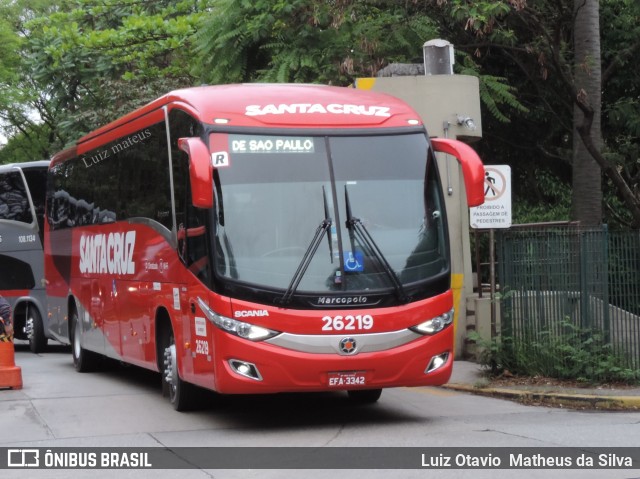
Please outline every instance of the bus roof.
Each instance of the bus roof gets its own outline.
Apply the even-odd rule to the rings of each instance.
[[[225,122],[226,126],[237,127],[342,128],[382,127],[387,128],[422,124],[419,115],[403,101],[386,94],[352,88],[305,84],[260,84],[256,83],[194,87],[173,91],[157,99],[121,118],[96,130],[80,139],[78,145],[128,123],[150,112],[172,103],[185,105],[205,123]]]

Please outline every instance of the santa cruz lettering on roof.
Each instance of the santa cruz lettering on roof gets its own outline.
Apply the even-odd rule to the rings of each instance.
[[[245,113],[248,116],[275,115],[290,114],[326,114],[349,115],[359,115],[385,117],[391,117],[390,108],[381,106],[370,106],[350,104],[340,104],[334,103],[325,105],[308,103],[298,103],[294,104],[285,104],[247,105]]]

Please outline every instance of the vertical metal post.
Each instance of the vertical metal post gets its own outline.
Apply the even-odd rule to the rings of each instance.
[[[583,230],[579,230],[579,254],[580,276],[579,284],[580,288],[580,327],[583,329],[591,325],[589,309],[587,265],[588,261],[588,257],[587,242],[585,237],[585,233]]]
[[[608,344],[612,343],[610,335],[611,331],[610,322],[610,318],[609,277],[609,269],[610,265],[609,256],[609,238],[608,225],[603,223],[601,234],[600,233],[603,260],[602,261],[602,273],[601,271],[603,287],[601,287],[603,308],[603,331],[604,341]]]
[[[453,191],[451,179],[449,160],[449,155],[445,155],[445,162],[447,178],[447,192],[448,196],[453,196]],[[444,138],[449,138],[449,129],[451,124],[445,120],[443,123]]]
[[[474,229],[475,243],[475,253],[476,267],[476,271],[478,290],[478,297],[481,298],[483,297],[482,284],[481,263],[480,256],[480,247],[479,243],[480,239],[478,229]]]
[[[495,262],[495,231],[492,227],[489,231],[490,255],[490,292],[491,314],[491,339],[496,338],[496,308],[495,299],[496,285]]]

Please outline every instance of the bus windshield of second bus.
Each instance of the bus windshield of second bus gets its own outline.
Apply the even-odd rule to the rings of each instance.
[[[445,222],[440,185],[437,180],[434,162],[426,159],[427,139],[422,133],[396,135],[324,136],[272,136],[229,133],[228,138],[212,138],[212,143],[228,142],[229,166],[215,169],[220,188],[216,192],[216,273],[239,297],[256,301],[256,295],[271,296],[270,302],[309,307],[336,306],[333,296],[353,296],[352,300],[362,305],[400,304],[448,290],[449,266]]]

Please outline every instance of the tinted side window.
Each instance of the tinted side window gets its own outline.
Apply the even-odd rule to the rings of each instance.
[[[188,155],[178,148],[178,139],[185,137],[196,137],[202,135],[202,125],[184,111],[174,109],[169,113],[169,118],[171,141],[171,149],[173,168],[174,192],[176,207],[176,221],[178,227],[186,221],[185,216],[188,202],[190,204],[189,179]]]
[[[137,133],[140,143],[127,146],[127,139],[121,140],[111,147],[112,152],[119,148],[116,154],[120,178],[117,191],[118,201],[117,217],[124,219],[139,217],[152,219],[162,224],[170,230],[172,227],[169,164],[165,123],[161,122]]]
[[[0,290],[31,289],[35,288],[35,281],[32,269],[29,263],[7,255],[0,254],[0,271],[3,271],[0,275]]]
[[[30,192],[35,211],[36,218],[39,226],[39,231],[41,236],[41,240],[43,240],[43,223],[45,208],[45,199],[47,174],[47,170],[46,166],[41,168],[27,168],[22,171],[24,175]]]
[[[58,228],[106,223],[134,218],[144,218],[156,221],[170,230],[172,225],[169,166],[165,122],[160,122],[102,146],[81,156],[55,166],[52,170],[54,181],[53,191],[49,193],[48,215],[51,227]]]
[[[185,112],[175,109],[170,112],[169,116],[171,136],[171,147],[173,167],[174,190],[176,207],[176,219],[178,234],[178,252],[181,259],[190,270],[207,285],[211,279],[208,243],[208,231],[205,227],[206,223],[206,212],[198,209],[192,205],[189,173],[189,159],[187,154],[178,148],[178,139],[185,137],[198,137],[202,135],[203,131],[201,124]]]
[[[27,192],[22,177],[18,171],[4,173],[0,175],[0,219],[10,220],[22,222],[30,224],[33,220],[33,218],[28,199]]]

